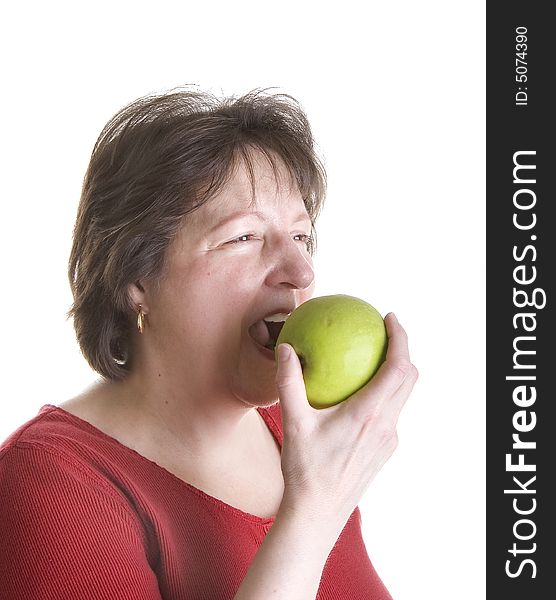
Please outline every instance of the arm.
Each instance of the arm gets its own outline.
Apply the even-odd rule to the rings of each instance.
[[[280,600],[315,600],[325,562],[338,536],[332,527],[324,527],[322,522],[314,519],[315,511],[305,517],[302,512],[289,511],[282,505],[273,525],[259,548],[246,576],[233,600],[252,600],[264,598]]]
[[[387,358],[372,381],[343,403],[326,409],[314,409],[307,402],[300,364],[292,349],[280,356],[277,378],[282,414],[284,436],[282,460],[285,488],[283,500],[275,522],[260,547],[234,600],[259,600],[264,597],[279,600],[314,600],[327,557],[351,514],[369,484],[392,453],[397,444],[396,425],[399,414],[417,378],[417,371],[409,360],[406,333],[392,314],[386,318],[389,343]]]
[[[14,446],[0,458],[0,587],[3,600],[19,600],[26,598],[39,600],[106,600],[116,598],[123,600],[161,600],[157,580],[147,560],[142,530],[129,509],[115,491],[63,456],[43,448]]]

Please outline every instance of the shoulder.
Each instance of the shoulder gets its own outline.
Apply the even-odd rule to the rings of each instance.
[[[53,437],[62,425],[57,407],[50,405],[45,405],[40,410],[36,416],[21,425],[0,444],[0,460],[9,459],[14,449],[18,448],[43,445],[47,446],[53,441]]]
[[[3,591],[7,599],[39,597],[74,598],[85,588],[90,592],[86,597],[113,598],[123,589],[130,590],[130,598],[159,598],[157,583],[147,561],[154,554],[152,541],[142,525],[140,516],[133,511],[107,471],[94,456],[93,433],[59,408],[47,405],[35,417],[16,430],[0,447],[0,540],[0,571],[8,585]]]
[[[48,405],[42,407],[37,415],[14,431],[0,446],[0,496],[9,495],[13,501],[40,504],[45,510],[50,502],[51,508],[81,498],[95,499],[97,503],[118,506],[118,510],[130,513],[126,503],[103,461],[103,444],[92,428],[56,406]]]
[[[91,531],[103,528],[112,535],[124,529],[140,543],[144,543],[144,534],[140,519],[130,506],[111,471],[106,468],[97,457],[101,455],[100,450],[95,450],[90,433],[77,422],[72,422],[71,416],[56,407],[48,405],[42,408],[38,415],[17,429],[0,447],[0,521],[7,525],[12,533],[16,531],[34,537],[45,535],[48,530],[51,537],[65,536],[59,526],[63,520],[66,533],[73,531],[77,534],[85,528]]]
[[[91,431],[87,430],[86,423],[82,422],[63,410],[53,405],[45,405],[40,410],[38,414],[15,430],[0,446],[0,466],[20,461],[22,456],[35,457],[36,461],[41,462],[41,457],[56,457],[71,462],[79,461],[86,462],[84,459],[87,452],[94,444],[94,436]]]

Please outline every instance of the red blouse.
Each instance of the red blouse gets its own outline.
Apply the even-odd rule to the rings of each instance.
[[[82,420],[55,406],[47,405],[31,420],[14,432],[0,447],[0,594],[3,600],[39,599],[78,600],[215,600],[232,599],[263,539],[273,523],[273,518],[262,518],[244,512],[199,490]],[[326,562],[317,596],[317,600],[392,600],[371,564],[362,539],[360,511],[355,509]],[[257,409],[280,444],[282,437],[279,404],[267,409]]]

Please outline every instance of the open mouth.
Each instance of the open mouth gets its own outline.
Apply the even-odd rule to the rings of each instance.
[[[277,339],[283,326],[285,321],[289,315],[288,313],[277,313],[267,316],[253,324],[249,329],[249,333],[252,339],[259,345],[272,351],[275,349]]]

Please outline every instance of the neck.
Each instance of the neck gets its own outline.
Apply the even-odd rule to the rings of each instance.
[[[159,430],[167,433],[176,441],[187,446],[193,453],[206,455],[220,447],[229,447],[232,440],[237,440],[238,436],[253,419],[253,408],[232,395],[216,394],[207,395],[206,391],[175,383],[174,379],[166,378],[161,374],[155,378],[142,376],[138,370],[128,377],[125,381],[115,384],[122,408],[127,412],[136,415],[136,419],[152,431]]]
[[[158,371],[155,377],[148,375],[147,369],[137,369],[120,382],[103,381],[96,384],[74,399],[64,403],[61,407],[89,422],[124,444],[147,456],[157,456],[161,453],[174,456],[188,455],[196,459],[200,457],[209,462],[221,461],[225,456],[232,461],[235,449],[239,452],[251,451],[253,444],[259,440],[258,435],[264,435],[266,427],[254,409],[233,396],[210,394],[184,385]]]

